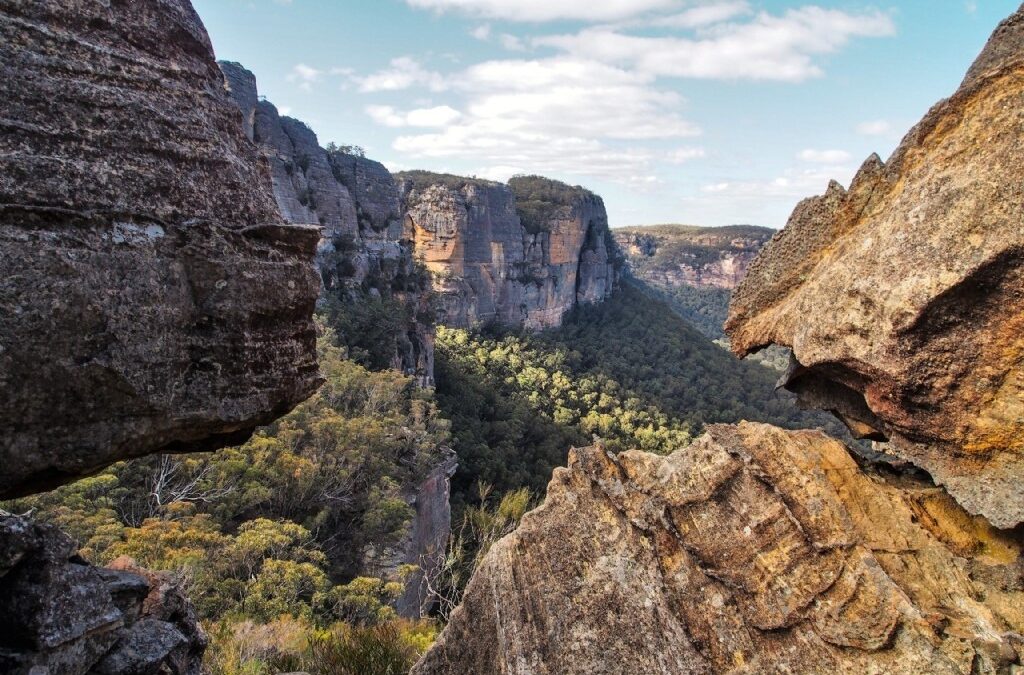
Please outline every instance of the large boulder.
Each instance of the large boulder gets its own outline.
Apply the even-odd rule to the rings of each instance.
[[[0,238],[0,499],[50,488],[124,458],[152,453],[208,450],[244,441],[256,426],[270,422],[310,395],[319,384],[312,313],[319,286],[313,263],[319,228],[285,224],[274,201],[267,162],[245,135],[239,113],[226,91],[205,30],[187,0],[105,3],[80,0],[0,1]]]
[[[927,471],[968,510],[1005,529],[1024,521],[1024,232],[1024,8],[1001,24],[955,95],[932,108],[885,164],[875,155],[865,163],[847,191],[834,182],[825,195],[801,202],[787,225],[762,252],[735,293],[726,327],[740,356],[774,343],[792,348],[794,360],[785,383],[806,405],[832,410],[860,437],[891,441],[887,451]]]
[[[413,670],[414,675],[481,673],[505,674],[796,673],[998,673],[1021,663],[1024,589],[1019,540],[964,512],[944,491],[923,480],[862,470],[841,443],[819,432],[783,430],[766,425],[747,423],[714,427],[692,445],[666,457],[631,451],[614,456],[600,447],[572,451],[567,469],[556,469],[543,506],[527,515],[515,532],[492,546],[438,641]]]

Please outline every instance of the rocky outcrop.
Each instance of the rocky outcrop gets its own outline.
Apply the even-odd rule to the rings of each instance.
[[[199,675],[207,639],[186,596],[173,576],[138,569],[129,558],[118,559],[108,568],[94,568],[76,556],[72,540],[51,526],[34,524],[23,518],[0,513],[0,671],[11,674],[96,675]]]
[[[412,671],[418,675],[449,673],[615,674],[684,673],[1004,673],[1021,664],[1024,586],[1020,536],[1002,533],[960,509],[943,490],[923,480],[861,469],[840,443],[818,432],[784,430],[744,422],[738,426],[715,426],[693,444],[666,457],[631,451],[614,456],[599,447],[572,451],[567,469],[556,469],[543,506],[526,516],[517,531],[492,546],[437,643]]]
[[[732,290],[740,283],[760,250],[771,238],[775,231],[767,228],[749,226],[703,227],[680,225],[656,225],[613,229],[613,236],[625,256],[628,269],[637,277],[659,288],[671,288],[683,286]]]
[[[412,501],[415,515],[410,526],[409,535],[400,547],[402,564],[415,566],[416,570],[405,579],[405,591],[396,603],[396,609],[400,616],[412,618],[426,618],[430,613],[433,602],[430,591],[430,584],[437,578],[447,549],[451,528],[450,480],[459,465],[454,452],[449,450],[444,458],[418,487]]]
[[[384,298],[393,303],[392,314],[404,316],[402,325],[387,335],[386,358],[382,364],[416,376],[424,386],[433,383],[433,311],[428,280],[417,268],[411,241],[403,233],[400,198],[396,182],[383,165],[362,156],[356,148],[322,148],[314,132],[302,122],[279,114],[271,103],[259,100],[255,77],[237,63],[221,62],[226,87],[241,111],[244,129],[259,146],[271,167],[274,194],[282,216],[289,223],[313,225],[323,228],[316,258],[323,284],[323,302],[333,301],[353,306]]]
[[[1009,529],[1024,520],[1024,341],[1024,184],[1021,180],[1024,164],[1024,12],[1020,10],[1000,26],[954,96],[937,104],[904,140],[886,164],[874,155],[864,164],[848,190],[833,182],[825,195],[801,202],[786,227],[765,249],[734,296],[728,326],[734,350],[742,355],[773,343],[792,347],[795,359],[785,384],[808,405],[835,411],[859,437],[890,440],[888,451],[925,470],[971,513],[984,515],[994,525]]]
[[[454,327],[468,327],[490,322],[535,329],[560,325],[562,317],[579,303],[600,302],[612,293],[616,275],[614,247],[609,238],[607,216],[601,198],[588,191],[537,177],[514,178],[508,185],[482,180],[422,172],[399,173],[407,231],[415,243],[416,255],[432,273],[442,307],[439,322]]]
[[[225,93],[205,30],[186,0],[128,3],[6,2],[0,4],[0,226],[0,499],[57,486],[123,458],[165,451],[200,451],[237,443],[308,396],[319,384],[312,313],[318,287],[313,262],[317,230],[285,224],[272,200],[268,167],[239,129],[237,110]]]

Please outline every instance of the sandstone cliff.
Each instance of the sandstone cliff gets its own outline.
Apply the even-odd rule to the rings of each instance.
[[[819,432],[790,432],[763,425],[714,426],[691,446],[664,458],[632,451],[613,456],[600,447],[573,451],[568,468],[556,471],[543,506],[525,517],[518,531],[491,547],[440,639],[415,668],[414,673],[1015,673],[1024,665],[1024,535],[1020,523],[1020,459],[1024,296],[1019,162],[1024,107],[1024,8],[1001,26],[956,95],[933,109],[885,166],[873,157],[848,192],[833,184],[826,196],[802,203],[787,226],[755,261],[735,297],[730,327],[740,354],[773,342],[792,346],[796,355],[788,383],[808,401],[834,410],[864,435],[891,438],[893,451],[927,469],[942,486],[907,464],[867,464]]]
[[[909,134],[886,164],[874,155],[863,166],[848,191],[833,182],[825,195],[801,202],[786,227],[764,250],[735,294],[728,326],[736,352],[742,355],[772,343],[792,347],[795,359],[786,385],[809,405],[835,411],[859,437],[890,440],[890,452],[926,470],[971,513],[983,515],[1000,528],[1024,522],[1024,355],[1024,185],[1021,181],[1024,133],[1024,12],[1019,11],[1000,26],[956,94],[935,106]]]
[[[514,179],[508,184],[422,172],[399,173],[407,231],[415,243],[416,255],[434,275],[434,284],[442,305],[439,323],[457,327],[467,327],[489,322],[535,329],[559,325],[563,316],[579,303],[596,303],[611,295],[616,277],[614,246],[608,234],[607,216],[601,198],[585,190],[534,176]]]
[[[155,0],[143,3],[0,2],[0,285],[0,499],[57,486],[125,458],[153,453],[209,450],[239,442],[310,395],[319,384],[312,313],[319,286],[313,263],[318,230],[285,223],[274,204],[268,165],[239,128],[238,112],[225,92],[206,32],[187,0]],[[186,600],[166,581],[142,572],[98,570],[75,556],[70,540],[52,529],[0,513],[0,670],[6,673],[196,673],[205,643]]]
[[[237,63],[221,62],[226,87],[242,113],[243,130],[259,145],[271,168],[274,196],[284,219],[290,223],[314,225],[323,229],[316,257],[323,284],[323,301],[359,305],[386,298],[391,304],[388,308],[397,326],[380,337],[388,343],[378,347],[384,358],[374,365],[391,367],[416,376],[425,386],[433,382],[433,309],[430,303],[429,281],[417,270],[411,241],[403,236],[400,198],[396,182],[382,164],[348,151],[322,148],[314,132],[298,120],[280,115],[271,103],[259,100],[255,77]]]
[[[769,228],[749,226],[705,227],[678,225],[660,225],[620,228],[611,231],[615,240],[625,255],[628,268],[634,275],[658,287],[669,288],[685,285],[701,288],[734,289],[743,279],[755,257],[775,232]]]

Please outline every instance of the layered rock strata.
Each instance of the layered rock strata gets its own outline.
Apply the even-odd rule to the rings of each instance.
[[[785,384],[808,405],[834,411],[861,437],[889,441],[889,451],[927,471],[971,513],[982,514],[998,527],[1010,528],[1024,521],[1024,254],[1024,182],[1024,10],[1002,23],[956,93],[930,110],[885,164],[875,155],[865,162],[848,190],[833,182],[825,195],[801,202],[787,225],[764,250],[733,297],[727,329],[740,356],[772,343],[792,347],[795,359]]]
[[[0,499],[51,488],[123,458],[156,452],[208,450],[244,441],[255,427],[269,422],[308,396],[319,385],[312,314],[318,287],[313,261],[317,230],[285,224],[273,203],[268,166],[238,127],[238,112],[225,92],[206,32],[186,0],[163,0],[145,3],[0,2],[0,228]]]
[[[76,556],[72,540],[51,526],[34,524],[23,518],[0,513],[0,672],[13,674],[94,675],[199,675],[207,639],[188,600],[172,576],[138,569],[129,558],[118,559],[108,568],[92,567]]]
[[[432,273],[442,306],[439,323],[459,328],[488,323],[537,329],[559,325],[564,315],[579,304],[599,302],[611,295],[616,278],[615,251],[608,232],[608,222],[602,199],[588,191],[537,177],[514,179],[508,184],[422,172],[399,173],[407,231],[414,240],[416,255]],[[523,210],[528,203],[537,206],[534,213]],[[545,191],[541,199],[534,196],[538,189]]]
[[[395,180],[382,164],[361,156],[355,148],[322,149],[314,132],[302,122],[280,114],[273,104],[259,100],[255,77],[237,63],[221,62],[226,87],[242,113],[243,128],[258,145],[271,167],[274,197],[286,222],[322,227],[317,257],[325,297],[344,303],[366,303],[369,299],[386,298],[394,302],[395,312],[404,314],[404,325],[390,335],[390,367],[417,376],[423,385],[433,384],[433,310],[428,279],[418,271],[411,240],[404,235],[400,197]]]
[[[633,451],[614,456],[599,447],[572,451],[568,468],[555,470],[544,505],[526,516],[517,531],[492,546],[437,643],[412,671],[418,675],[449,673],[613,674],[686,673],[1006,673],[1021,665],[1024,587],[1020,536],[1011,536],[966,513],[942,490],[925,481],[862,470],[840,443],[818,432],[784,430],[744,422],[737,426],[714,426],[691,446],[664,457]]]

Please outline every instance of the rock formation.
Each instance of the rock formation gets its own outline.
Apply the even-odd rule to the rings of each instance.
[[[238,128],[238,113],[224,92],[206,32],[186,0],[110,5],[102,3],[0,2],[0,126],[0,312],[0,499],[58,486],[119,459],[156,452],[208,450],[245,440],[253,429],[272,420],[308,396],[319,383],[311,315],[318,287],[312,262],[317,230],[283,223],[271,196],[268,168]]]
[[[652,673],[1006,673],[1024,654],[1020,541],[963,512],[943,490],[924,481],[861,470],[840,443],[818,432],[792,432],[745,422],[738,426],[714,426],[693,445],[666,457],[631,451],[614,456],[599,447],[573,451],[567,469],[556,469],[544,505],[524,518],[518,530],[493,546],[469,585],[462,605],[413,673],[647,674]]]
[[[560,325],[562,317],[579,303],[600,302],[612,293],[616,275],[614,248],[609,235],[607,217],[601,198],[585,190],[538,177],[515,178],[508,184],[422,172],[399,173],[407,230],[415,243],[416,254],[433,274],[442,307],[439,323],[457,327],[468,327],[489,322],[535,329]]]
[[[317,258],[326,297],[345,303],[365,303],[370,298],[388,297],[407,318],[402,328],[390,334],[390,367],[418,377],[425,386],[433,382],[433,319],[428,279],[417,270],[411,241],[403,236],[401,206],[396,182],[382,164],[362,157],[356,149],[323,149],[313,131],[299,120],[280,115],[272,104],[258,99],[255,76],[237,63],[221,62],[226,86],[242,113],[244,131],[257,143],[270,164],[273,181],[273,191],[282,216],[287,222],[323,227]]]
[[[865,162],[848,191],[833,182],[825,195],[801,202],[786,227],[765,249],[734,296],[728,326],[736,353],[743,355],[772,343],[792,347],[795,358],[786,384],[808,405],[835,411],[859,437],[890,440],[890,452],[924,469],[968,510],[1005,529],[1024,521],[1024,234],[1021,218],[1024,211],[1024,11],[1019,11],[1000,26],[956,93],[940,103],[910,132],[886,164],[875,155]]]
[[[628,268],[634,275],[657,287],[668,288],[684,285],[700,288],[734,289],[745,276],[749,267],[761,249],[770,239],[774,229],[749,226],[705,227],[678,225],[661,225],[621,228],[611,231],[625,257]]]
[[[885,166],[876,157],[867,163],[848,192],[833,184],[825,197],[806,201],[753,265],[735,298],[730,327],[740,354],[770,343],[790,344],[796,352],[788,383],[809,401],[833,409],[865,436],[888,436],[894,452],[931,472],[937,483],[908,464],[872,464],[852,457],[844,445],[817,432],[783,430],[760,424],[713,426],[696,443],[665,458],[633,451],[613,456],[600,447],[572,451],[568,468],[555,471],[544,505],[525,517],[517,531],[491,547],[440,639],[413,670],[419,675],[447,673],[1015,673],[1024,665],[1024,532],[1006,528],[1020,522],[1020,460],[1024,297],[1019,170],[1024,104],[1024,8],[1000,26],[957,94],[932,110]]]
[[[108,568],[93,567],[76,556],[74,541],[52,526],[35,524],[24,518],[0,513],[0,672],[63,675],[93,674],[98,675],[199,675],[207,639],[186,596],[172,575],[138,569],[129,558],[118,559]]]
[[[319,230],[285,223],[274,202],[268,165],[240,128],[237,109],[225,92],[206,32],[187,0],[115,3],[0,0],[0,265],[0,499],[56,487],[121,459],[153,453],[210,450],[244,441],[257,426],[271,422],[309,396],[319,384],[312,313],[319,286],[313,263]],[[189,603],[170,578],[137,570],[126,560],[116,569],[95,569],[75,555],[72,541],[55,529],[0,513],[0,672],[17,674],[198,675],[206,642]]]

